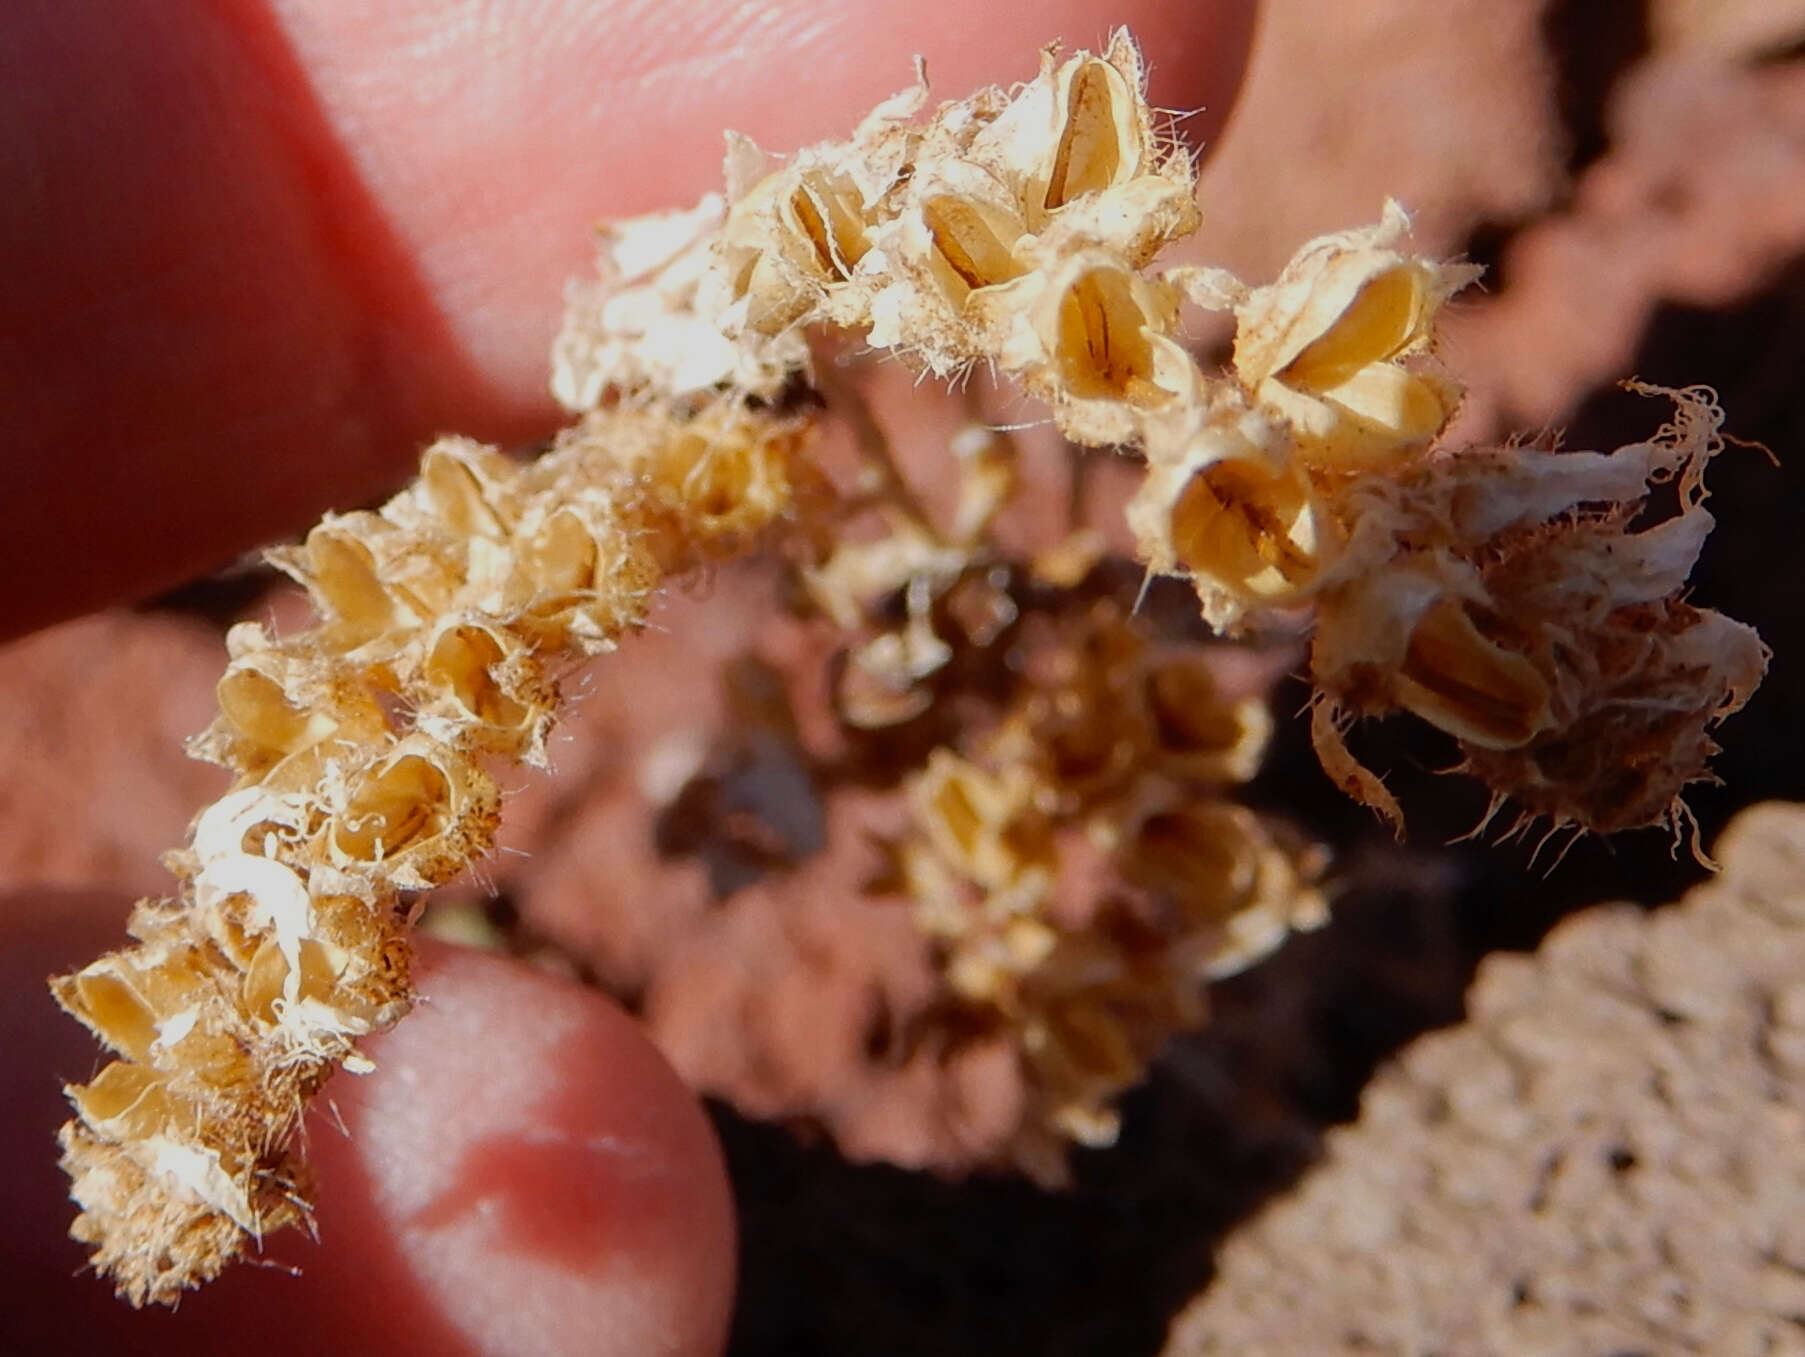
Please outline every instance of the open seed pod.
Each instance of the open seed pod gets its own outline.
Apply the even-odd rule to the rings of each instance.
[[[1026,771],[1015,767],[993,774],[943,748],[936,748],[909,792],[917,821],[940,856],[966,879],[987,891],[1000,890],[1017,881],[1025,871],[1046,866],[1051,848],[1043,821],[1034,808],[1034,781]]]
[[[384,505],[384,516],[410,531],[446,538],[467,555],[475,556],[480,543],[495,544],[507,541],[520,510],[519,465],[490,447],[468,438],[440,438],[422,454],[420,475],[412,488]]]
[[[1146,264],[1161,246],[1195,229],[1197,222],[1190,158],[1175,141],[1161,141],[1142,93],[1145,80],[1139,53],[1120,30],[1102,55],[1080,53],[1061,62],[1053,51],[1044,52],[1041,73],[1014,95],[1007,109],[973,138],[968,154],[1009,186],[1028,230],[1039,236],[1056,222],[1069,228],[1072,215],[1090,213],[1090,239],[1127,257],[1135,268]]]
[[[420,616],[382,574],[380,559],[370,540],[393,530],[373,513],[330,515],[309,533],[301,547],[272,549],[267,559],[303,585],[338,647],[350,651],[374,642],[391,641],[399,633],[419,622]]]
[[[1476,266],[1437,263],[1400,252],[1396,246],[1409,230],[1408,217],[1390,201],[1379,226],[1322,237],[1305,246],[1273,284],[1249,291],[1236,308],[1235,374],[1255,398],[1283,416],[1293,427],[1299,460],[1338,471],[1388,465],[1419,453],[1445,426],[1460,398],[1459,385],[1412,358],[1430,348],[1436,315],[1449,296],[1479,276]]]
[[[938,375],[946,375],[982,357],[990,349],[983,328],[987,315],[977,300],[1029,271],[1032,263],[1016,253],[1026,227],[1013,194],[990,170],[966,160],[950,159],[924,163],[910,182],[901,211],[874,233],[886,269],[871,305],[872,325],[868,340],[875,346],[900,349]]]
[[[1061,61],[1054,49],[1043,50],[1039,74],[1015,93],[1006,110],[973,138],[969,154],[1004,179],[1032,215],[1031,229],[1040,230],[1046,216],[1086,194],[1106,190],[1151,168],[1156,149],[1149,118],[1140,93],[1144,81],[1139,55],[1121,33],[1101,56],[1083,52]]]
[[[872,245],[865,207],[856,185],[837,165],[833,147],[805,154],[759,181],[732,204],[720,238],[720,264],[729,279],[729,294],[746,329],[762,335],[775,335],[794,325],[820,320],[862,329],[868,321],[868,290],[855,280],[855,271]]]
[[[540,767],[546,763],[545,743],[558,693],[534,650],[515,631],[497,626],[479,615],[454,616],[445,619],[427,641],[419,677],[432,696],[433,710],[421,712],[421,726],[436,724],[448,743],[465,743]]]
[[[299,663],[275,644],[261,624],[243,622],[227,632],[228,668],[215,688],[220,713],[206,730],[189,742],[191,755],[233,770],[241,778],[268,778],[283,763],[329,739],[356,745],[382,738],[387,725],[372,692],[329,667]]]
[[[51,987],[59,1003],[98,1036],[110,1048],[134,1061],[150,1060],[158,1048],[170,1046],[194,1027],[196,1012],[215,999],[208,974],[192,949],[171,955],[160,964],[150,964],[148,959],[117,955],[104,958],[72,975],[58,978]]]
[[[345,872],[381,875],[402,889],[422,889],[447,880],[490,843],[499,815],[499,793],[492,779],[474,761],[423,736],[411,735],[345,778],[323,832],[323,857]]]
[[[1148,754],[1162,772],[1179,779],[1228,784],[1248,781],[1254,776],[1270,738],[1273,724],[1269,707],[1263,697],[1249,695],[1232,701],[1222,695],[1209,653],[1195,648],[1173,647],[1152,652],[1138,667],[1131,698],[1141,709],[1151,738]]]
[[[1528,656],[1538,641],[1533,631],[1512,636],[1498,609],[1486,600],[1474,574],[1443,557],[1420,553],[1326,593],[1318,602],[1318,628],[1313,648],[1312,671],[1326,692],[1359,694],[1360,710],[1372,714],[1401,707],[1462,740],[1482,748],[1504,749],[1520,746],[1554,723],[1550,684]]]
[[[637,506],[630,510],[623,503],[624,496],[611,488],[587,487],[572,494],[538,500],[523,513],[509,556],[508,576],[489,615],[506,618],[544,654],[570,651],[587,656],[612,649],[623,631],[638,625],[661,571],[654,553],[656,539],[636,522]]]
[[[1232,630],[1250,610],[1293,605],[1307,599],[1339,544],[1339,531],[1310,477],[1290,457],[1287,437],[1259,414],[1230,402],[1218,405],[1192,424],[1148,444],[1148,474],[1127,508],[1127,519],[1150,570],[1189,576],[1198,593],[1206,620],[1219,630]]]
[[[1098,445],[1131,441],[1140,433],[1148,413],[1176,406],[1196,386],[1194,363],[1173,336],[1178,296],[1168,284],[1146,278],[1110,251],[1092,248],[1065,254],[1057,263],[974,299],[987,332],[1004,335],[996,352],[999,363],[1031,393],[1048,403],[1061,432],[1078,443]]]

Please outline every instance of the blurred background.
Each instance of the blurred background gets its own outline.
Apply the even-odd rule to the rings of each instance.
[[[1373,1068],[1418,1032],[1457,1021],[1474,966],[1491,951],[1530,948],[1564,914],[1601,900],[1670,901],[1703,874],[1661,831],[1576,843],[1556,867],[1526,844],[1452,844],[1484,811],[1479,789],[1440,775],[1450,749],[1406,722],[1359,732],[1356,750],[1386,777],[1411,818],[1405,847],[1331,787],[1309,754],[1295,681],[1277,691],[1280,737],[1250,797],[1334,850],[1334,922],[1212,991],[1210,1026],[1174,1046],[1129,1100],[1120,1144],[1076,1156],[1070,1192],[961,1170],[958,1128],[985,1075],[899,1070],[884,1027],[900,986],[888,958],[911,947],[906,916],[848,898],[825,869],[799,890],[771,877],[728,897],[720,828],[762,754],[743,740],[746,694],[714,676],[751,641],[741,602],[764,584],[724,579],[708,594],[674,600],[657,627],[587,679],[550,776],[511,783],[509,848],[437,905],[438,927],[601,983],[641,1012],[680,1069],[710,1095],[743,1212],[743,1272],[734,1353],[1155,1354],[1181,1304],[1209,1283],[1213,1251],[1249,1212],[1307,1172],[1326,1128],[1352,1117]],[[1721,782],[1690,797],[1708,841],[1737,808],[1771,797],[1805,799],[1800,710],[1805,539],[1794,524],[1805,438],[1805,4],[1795,0],[1268,0],[1241,99],[1203,172],[1201,256],[1262,282],[1309,236],[1375,220],[1386,195],[1412,210],[1421,249],[1486,264],[1484,283],[1450,309],[1444,355],[1471,390],[1453,439],[1480,441],[1558,430],[1571,448],[1611,447],[1649,435],[1667,410],[1617,388],[1620,378],[1717,388],[1732,436],[1774,451],[1732,446],[1710,469],[1715,532],[1694,579],[1695,600],[1757,625],[1775,652],[1766,686],[1722,731]],[[184,761],[180,741],[209,720],[223,627],[239,617],[300,617],[264,575],[244,571],[185,588],[136,610],[75,621],[0,649],[0,891],[42,885],[155,894],[166,882],[156,860],[220,783],[218,771]],[[806,816],[783,827],[801,856],[824,826]]]

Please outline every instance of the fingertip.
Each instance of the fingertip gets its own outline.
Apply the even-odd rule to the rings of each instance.
[[[734,127],[782,150],[846,133],[875,102],[909,83],[911,56],[927,58],[938,98],[1027,77],[1043,43],[1097,46],[1116,23],[1134,29],[1149,55],[1154,102],[1188,113],[1184,133],[1205,140],[1227,109],[1247,53],[1253,0],[1014,0],[893,3],[793,0],[723,6],[692,0],[649,6],[637,0],[393,0],[377,7],[332,0],[228,0],[198,7],[121,0],[95,25],[77,7],[42,0],[21,6],[8,35],[19,79],[0,88],[0,175],[21,185],[27,210],[0,221],[0,242],[15,266],[0,300],[0,396],[13,436],[0,466],[0,550],[24,585],[0,597],[0,637],[212,569],[242,550],[391,491],[423,441],[453,430],[494,442],[533,442],[558,424],[545,373],[566,280],[591,270],[588,223],[688,202],[719,183],[723,129]]]
[[[406,1023],[368,1046],[378,1072],[334,1085],[347,1138],[315,1125],[325,1199],[320,1228],[332,1248],[334,1177],[353,1177],[368,1189],[371,1223],[386,1236],[440,1319],[480,1353],[705,1354],[721,1351],[729,1314],[735,1266],[731,1200],[720,1151],[697,1102],[629,1018],[594,992],[493,956],[429,945],[418,971],[422,1002]]]
[[[1247,59],[1255,0],[1000,0],[984,6],[949,0],[904,4],[809,0],[721,7],[710,0],[680,0],[650,8],[625,0],[500,7],[493,16],[447,0],[398,0],[376,12],[323,0],[282,0],[277,12],[367,188],[411,250],[434,300],[470,362],[518,419],[545,418],[545,361],[565,280],[591,268],[583,226],[597,220],[686,205],[719,186],[723,131],[732,129],[780,151],[843,135],[881,99],[909,85],[913,58],[926,60],[935,99],[963,97],[984,84],[1027,79],[1044,44],[1099,48],[1114,26],[1128,25],[1148,54],[1153,102],[1191,115],[1180,126],[1186,137],[1208,142],[1227,114]]]
[[[250,1347],[270,1357],[337,1351],[452,1357],[468,1354],[658,1354],[709,1357],[723,1349],[734,1285],[735,1227],[722,1156],[700,1106],[631,1020],[599,994],[494,956],[426,944],[416,973],[423,1001],[395,1031],[366,1043],[378,1067],[370,1076],[335,1075],[306,1124],[306,1154],[317,1179],[317,1243],[284,1231],[171,1311],[133,1311],[82,1266],[83,1249],[65,1236],[74,1211],[55,1161],[54,1127],[68,1115],[58,1085],[90,1076],[105,1058],[83,1031],[55,1008],[42,980],[118,945],[127,901],[105,893],[32,892],[0,897],[0,1037],[14,1055],[0,1065],[0,1144],[11,1170],[0,1182],[0,1345],[9,1356],[110,1349],[191,1353]]]

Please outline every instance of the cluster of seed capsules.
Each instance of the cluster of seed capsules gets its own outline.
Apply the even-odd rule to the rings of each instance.
[[[699,402],[678,420],[665,412],[625,407],[591,415],[530,464],[463,440],[445,439],[428,450],[417,482],[377,511],[332,516],[271,560],[305,586],[320,619],[316,628],[278,639],[256,622],[232,629],[216,719],[191,750],[233,772],[232,790],[198,817],[190,843],[166,859],[182,883],[175,898],[141,902],[130,923],[138,944],[54,982],[55,997],[120,1057],[70,1093],[78,1116],[63,1129],[64,1159],[81,1212],[73,1230],[131,1302],[171,1302],[265,1233],[305,1218],[305,1171],[291,1144],[307,1100],[336,1066],[367,1069],[354,1040],[396,1022],[410,1007],[407,934],[423,892],[454,877],[490,850],[501,811],[494,761],[543,765],[563,668],[608,648],[641,620],[660,580],[744,547],[798,498],[784,473],[804,447],[798,420],[747,416],[733,401]]]
[[[419,481],[378,511],[331,517],[275,561],[308,588],[321,622],[289,638],[235,629],[216,722],[196,743],[237,779],[171,861],[182,890],[134,913],[136,946],[56,982],[57,997],[122,1057],[70,1093],[78,1114],[63,1136],[84,1238],[129,1300],[171,1301],[266,1231],[305,1215],[303,1173],[290,1148],[305,1100],[337,1065],[360,1066],[353,1042],[407,1010],[405,930],[419,897],[488,851],[499,808],[490,760],[542,762],[561,671],[637,626],[660,583],[784,535],[831,559],[837,495],[813,459],[833,331],[943,378],[986,364],[1044,403],[1065,438],[1131,450],[1147,467],[1128,519],[1146,566],[1190,580],[1208,622],[1225,633],[1274,608],[1315,610],[1316,745],[1339,783],[1395,818],[1391,798],[1339,738],[1349,716],[1407,709],[1450,733],[1494,793],[1559,822],[1607,830],[1671,817],[1713,748],[1706,730],[1759,682],[1766,656],[1752,631],[1679,597],[1706,530],[1701,468],[1718,447],[1718,412],[1704,393],[1676,393],[1676,419],[1650,441],[1610,453],[1434,448],[1460,396],[1431,353],[1436,312],[1477,271],[1408,254],[1404,216],[1308,244],[1275,283],[1251,289],[1218,269],[1155,266],[1156,255],[1198,225],[1191,157],[1154,124],[1133,42],[1119,34],[1102,55],[1046,53],[1034,80],[924,111],[924,84],[886,101],[852,135],[778,160],[730,138],[726,196],[605,230],[602,279],[576,291],[554,354],[554,388],[578,422],[530,464],[454,438],[428,449]],[[1126,1011],[1095,958],[1140,933],[1107,911],[1060,937],[1040,909],[999,905],[1047,862],[1036,836],[1110,831],[1121,870],[1179,912],[1153,951],[1180,981],[1122,969],[1141,1004],[1190,1019],[1194,976],[1266,944],[1234,940],[1237,917],[1263,939],[1319,908],[1299,866],[1243,811],[1180,797],[1164,743],[1157,758],[1079,793],[1043,695],[1011,714],[984,748],[933,756],[914,787],[923,831],[906,871],[947,951],[951,982],[1038,1027],[1025,1048],[1057,1089],[1048,1117],[1069,1136],[1105,1139],[1108,1097],[1144,1059],[1151,1022],[1097,1019]],[[1144,656],[1127,664],[1148,731],[1213,728],[1218,710],[1187,668],[1160,669]],[[1237,337],[1228,371],[1206,374],[1181,340],[1186,305],[1233,312]],[[863,671],[881,678],[938,662],[922,630],[864,654]],[[937,880],[950,872],[987,904],[951,933]],[[1677,482],[1679,508],[1651,528],[1640,517],[1651,484]],[[1071,679],[1078,702],[1114,702],[1113,676]],[[981,496],[956,545],[967,552],[996,508]],[[931,597],[934,551],[902,590]],[[1021,803],[1019,768],[1043,791]]]
[[[1114,1144],[1120,1124],[1115,1102],[1172,1036],[1204,1022],[1204,983],[1258,962],[1294,929],[1314,927],[1326,919],[1325,899],[1314,883],[1322,859],[1297,838],[1228,798],[1257,769],[1272,726],[1262,684],[1236,697],[1219,682],[1218,655],[1209,645],[1162,638],[1113,598],[1079,598],[1028,620],[1019,644],[1027,664],[996,725],[972,738],[969,752],[938,746],[907,784],[912,830],[890,846],[898,880],[935,952],[947,992],[945,1026],[968,1040],[1008,1040],[1016,1050],[1026,1098],[1006,1158],[1043,1182],[1064,1181],[1068,1144]]]
[[[1145,459],[1147,474],[1127,516],[1144,563],[1192,582],[1208,623],[1230,635],[1264,612],[1314,612],[1315,739],[1325,765],[1343,787],[1399,824],[1398,806],[1340,739],[1350,717],[1408,710],[1456,738],[1468,767],[1529,817],[1601,832],[1681,819],[1683,787],[1708,775],[1709,727],[1744,702],[1764,673],[1767,654],[1752,629],[1680,599],[1712,517],[1704,508],[1703,465],[1722,447],[1710,392],[1670,391],[1677,415],[1649,441],[1604,454],[1526,445],[1456,450],[1437,446],[1462,392],[1433,354],[1437,314],[1480,270],[1410,254],[1405,213],[1388,203],[1379,224],[1310,241],[1272,283],[1252,288],[1220,268],[1154,265],[1159,251],[1197,228],[1192,160],[1154,124],[1134,44],[1119,34],[1103,55],[1044,53],[1040,75],[1015,91],[988,90],[920,116],[920,87],[882,104],[848,141],[810,147],[778,164],[741,138],[729,145],[729,191],[685,212],[624,224],[605,238],[603,281],[578,298],[556,352],[555,389],[579,409],[635,386],[676,393],[731,387],[766,399],[812,373],[811,334],[840,329],[944,378],[984,364],[1044,402],[1058,431],[1076,444],[1125,446]],[[1225,372],[1205,372],[1181,340],[1185,304],[1233,315],[1234,352]],[[1642,520],[1652,486],[1678,481],[1679,506],[1651,528]]]

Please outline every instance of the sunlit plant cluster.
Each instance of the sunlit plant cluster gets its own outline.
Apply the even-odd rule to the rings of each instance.
[[[860,393],[861,373],[889,358],[936,379],[993,373],[1036,400],[1071,444],[1114,449],[1143,470],[1126,519],[1145,571],[1186,580],[1210,629],[1229,639],[1262,618],[1312,616],[1313,741],[1335,782],[1396,822],[1401,810],[1341,739],[1351,718],[1407,711],[1448,733],[1498,802],[1559,825],[1606,831],[1679,819],[1684,785],[1707,775],[1711,725],[1746,700],[1766,662],[1753,631],[1682,597],[1710,521],[1701,476],[1721,442],[1709,392],[1669,392],[1674,418],[1648,441],[1609,452],[1440,445],[1462,389],[1435,356],[1436,316],[1479,270],[1411,254],[1405,213],[1311,242],[1267,285],[1159,257],[1198,226],[1193,161],[1147,107],[1139,53],[1123,33],[1102,54],[1046,52],[1033,80],[930,108],[924,81],[879,105],[849,138],[778,157],[730,137],[724,195],[603,229],[600,278],[577,289],[554,353],[554,388],[575,422],[531,461],[452,437],[427,449],[418,480],[376,511],[334,515],[270,559],[309,592],[318,625],[286,637],[249,623],[232,630],[217,719],[193,746],[235,778],[169,860],[180,891],[135,909],[136,945],[55,982],[56,997],[119,1057],[79,1087],[63,1142],[83,1239],[128,1300],[167,1302],[309,1208],[294,1137],[307,1101],[336,1068],[368,1069],[355,1043],[410,1007],[407,933],[426,893],[489,851],[500,812],[496,764],[543,764],[563,677],[640,626],[663,585],[759,551],[784,563],[793,607],[843,630],[833,718],[866,733],[955,713],[893,778],[910,812],[878,889],[909,898],[961,1023],[1014,1040],[1031,1098],[1015,1162],[1055,1178],[1064,1143],[1112,1140],[1114,1103],[1170,1033],[1202,1020],[1201,987],[1324,917],[1320,853],[1232,799],[1254,772],[1272,723],[1262,696],[1223,687],[1215,642],[1166,634],[1098,581],[1103,550],[1079,534],[1026,559],[993,531],[1022,488],[1012,440],[977,417],[949,440],[950,515],[925,510]],[[1233,319],[1233,356],[1220,372],[1199,363],[1183,327],[1199,308]],[[819,454],[830,427],[851,431],[852,470]],[[1073,903],[1076,861],[1103,865],[1102,886]],[[1678,493],[1663,516],[1646,504],[1667,483]]]

